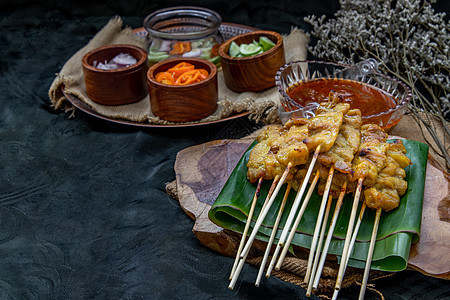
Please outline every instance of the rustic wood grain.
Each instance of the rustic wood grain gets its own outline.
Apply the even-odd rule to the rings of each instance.
[[[275,86],[275,76],[277,72],[285,63],[285,56],[283,44],[283,40],[280,34],[270,31],[256,31],[243,34],[230,39],[223,43],[219,49],[219,53],[221,60],[225,83],[228,88],[236,92],[257,91],[261,91],[269,88]],[[231,57],[228,53],[229,45],[233,41],[239,45],[252,43],[254,40],[258,41],[261,36],[266,36],[274,42],[275,46],[259,55],[244,57]]]
[[[120,44],[101,47],[89,52],[84,55],[81,62],[84,76],[84,80],[88,97],[93,101],[99,104],[106,105],[122,105],[136,102],[144,98],[148,94],[148,89],[146,81],[147,65],[147,53],[142,49],[138,47],[130,45],[120,45]],[[126,53],[131,55],[137,59],[137,63],[129,67],[111,70],[102,70],[98,69],[93,66],[94,61],[100,62],[109,61],[120,53]]]
[[[202,119],[210,115],[215,112],[217,108],[218,94],[217,67],[212,63],[204,59],[192,58],[175,58],[163,61],[152,66],[148,71],[147,78],[148,88],[152,112],[157,116],[165,120],[175,122],[188,122]],[[210,74],[207,78],[199,82],[185,85],[169,85],[160,83],[156,81],[155,76],[160,72],[166,71],[180,62],[187,62],[193,64],[196,69],[204,69]]]

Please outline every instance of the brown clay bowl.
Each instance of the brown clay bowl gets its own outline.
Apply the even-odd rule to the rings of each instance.
[[[177,122],[188,122],[202,119],[210,115],[216,111],[217,107],[218,96],[217,67],[212,63],[206,60],[197,58],[180,58],[167,59],[154,65],[148,70],[147,77],[148,88],[152,112],[156,116],[168,121]],[[187,62],[193,64],[196,69],[203,68],[210,74],[207,78],[199,82],[185,85],[170,85],[157,82],[154,76],[160,72],[165,71],[181,62]]]
[[[147,53],[142,49],[136,46],[115,44],[98,48],[85,54],[82,59],[82,65],[87,94],[90,99],[95,102],[104,105],[122,105],[136,102],[144,98],[148,92],[146,81],[147,63]],[[94,61],[101,62],[108,61],[121,53],[128,53],[137,59],[137,63],[128,67],[112,70],[106,70],[98,69],[93,66]]]
[[[219,49],[219,53],[221,60],[225,83],[228,88],[236,92],[240,92],[251,91],[255,92],[264,90],[275,86],[275,76],[277,72],[285,63],[285,55],[283,45],[283,39],[281,35],[272,31],[255,31],[245,34],[239,35],[230,39],[223,43]],[[231,42],[235,41],[238,45],[251,43],[254,40],[258,41],[261,36],[265,36],[274,42],[275,46],[268,50],[258,55],[245,57],[231,57],[228,53]]]

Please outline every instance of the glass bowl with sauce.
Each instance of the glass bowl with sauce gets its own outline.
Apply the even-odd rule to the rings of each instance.
[[[360,109],[364,124],[374,123],[378,125],[387,131],[397,124],[403,116],[412,97],[410,89],[402,82],[378,72],[376,60],[369,59],[353,66],[321,61],[298,61],[285,64],[277,73],[275,80],[280,96],[281,107],[280,108],[280,118],[284,122],[291,117],[313,117],[320,102],[328,101],[329,91],[335,91],[343,97],[344,101],[349,103],[352,109]]]

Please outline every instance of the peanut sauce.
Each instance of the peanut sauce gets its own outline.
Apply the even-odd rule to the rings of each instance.
[[[395,124],[387,124],[394,110],[386,114],[378,115],[381,113],[386,112],[396,107],[396,101],[391,95],[380,89],[364,83],[346,79],[318,79],[291,86],[287,91],[288,96],[298,104],[304,106],[309,103],[314,102],[320,103],[328,101],[329,92],[332,90],[338,93],[343,97],[344,101],[350,104],[352,109],[359,109],[363,117],[363,123],[371,123],[380,124],[381,127],[388,129]]]

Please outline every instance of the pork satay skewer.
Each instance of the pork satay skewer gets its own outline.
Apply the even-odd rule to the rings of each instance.
[[[400,202],[400,197],[405,194],[407,187],[407,183],[404,179],[406,175],[405,168],[412,163],[406,155],[406,150],[401,140],[396,140],[390,144],[386,144],[386,155],[387,161],[385,166],[379,174],[374,185],[364,191],[364,201],[369,208],[377,209],[368,253],[366,263],[359,299],[363,299],[366,288],[371,265],[381,214],[382,210],[389,211],[395,208],[397,208]]]
[[[229,285],[229,289],[233,289],[244,264],[247,258],[248,252],[247,252],[245,256],[242,259],[239,255],[238,258],[239,258],[238,263],[231,279],[230,278],[231,281]],[[272,196],[275,189],[278,184],[280,179],[280,175],[276,175],[273,181],[269,191],[267,195],[262,208],[261,211],[264,210],[264,209]]]
[[[289,163],[284,172],[274,191],[267,204],[261,212],[256,222],[253,230],[251,235],[246,244],[241,254],[241,258],[243,258],[249,251],[258,231],[271,206],[273,203],[281,187],[284,183],[289,173],[292,166],[290,163]]]
[[[344,113],[343,121],[338,134],[334,143],[330,150],[321,154],[318,159],[321,164],[331,165],[323,197],[323,201],[325,200],[330,191],[330,185],[333,178],[333,169],[336,169],[347,174],[351,172],[351,163],[359,147],[360,139],[360,134],[359,134],[362,121],[360,110],[349,110],[349,106],[343,104],[338,109]],[[307,295],[310,295],[319,259],[321,244],[320,240],[317,249],[317,255],[312,266],[312,271],[310,268],[312,262],[308,260],[308,267],[304,282],[308,282]],[[330,97],[340,98],[335,93],[330,93]],[[325,229],[321,233],[319,240],[320,239],[324,239]],[[319,225],[316,226],[315,237],[318,233]],[[313,259],[314,253],[310,253],[309,259]],[[325,228],[327,220],[326,218],[322,227]],[[320,215],[319,214],[318,223],[322,222]],[[314,249],[314,238],[311,249]],[[308,273],[311,270],[312,274]]]
[[[339,290],[341,286],[346,267],[347,256],[351,255],[349,249],[354,223],[356,217],[357,209],[360,197],[362,191],[363,183],[369,187],[375,184],[378,174],[386,165],[386,155],[385,155],[387,144],[386,142],[387,136],[383,129],[376,125],[372,124],[361,126],[361,143],[359,151],[354,160],[354,171],[353,176],[358,179],[357,189],[356,190],[351,213],[343,250],[341,258],[341,262],[338,273],[335,286],[335,290]]]
[[[308,283],[311,275],[312,266],[319,236],[320,230],[324,217],[325,210],[331,184],[334,172],[334,166],[332,166],[329,171],[329,173],[324,193],[322,199],[321,204],[318,215],[318,219],[317,219],[312,242],[310,247],[310,251],[309,255],[307,268],[304,280],[305,283]]]
[[[240,254],[242,251],[250,225],[259,195],[261,186],[263,180],[260,176],[258,182],[252,202],[248,217],[246,223],[241,239],[239,246],[234,263],[232,269],[229,279],[230,281],[232,278],[235,270],[238,264],[239,260]]]
[[[327,206],[325,212],[324,218],[322,224],[319,241],[318,242],[316,252],[314,257],[314,261],[310,275],[309,281],[308,284],[306,296],[309,297],[311,296],[312,286],[315,275],[317,268],[320,256],[321,250],[322,245],[326,229],[327,223],[328,218],[331,207],[332,201],[333,199],[331,195],[328,198]]]
[[[288,233],[289,232],[289,228],[292,223],[299,205],[302,198],[315,164],[318,155],[320,151],[320,144],[316,150],[311,161],[301,187],[298,191],[287,219],[283,230],[272,258],[272,261],[275,262],[278,254],[281,248],[284,244]],[[270,270],[271,272],[271,267],[269,266]],[[282,261],[279,265],[281,266]],[[265,275],[270,274],[269,272]],[[308,200],[309,202],[309,197]]]
[[[258,144],[255,146],[250,154],[250,158],[247,167],[249,168],[248,177],[251,182],[254,181],[257,176],[261,176],[267,179],[280,171],[282,166],[286,164],[296,166],[306,163],[309,155],[308,147],[302,142],[307,136],[307,119],[290,120],[284,127],[269,127],[258,136]]]
[[[290,228],[301,200],[303,196],[310,177],[317,159],[317,157],[320,151],[321,147],[320,144],[316,149],[312,159],[308,168],[308,170],[304,179],[301,187],[298,191],[290,212],[286,221],[284,229],[280,237],[277,247],[283,247],[284,245],[285,240]]]
[[[340,109],[344,113],[343,122],[335,142],[329,151],[320,154],[318,160],[323,165],[331,165],[330,172],[334,168],[341,172],[334,177],[341,175],[347,177],[346,173],[352,173],[351,163],[360,145],[360,130],[362,122],[361,113],[359,110],[349,110],[348,106],[341,105]],[[310,295],[315,277],[319,261],[319,257],[322,243],[325,233],[327,218],[324,219],[319,240],[319,245],[317,248],[317,252],[308,281],[307,295]],[[332,180],[333,173],[329,173],[326,187],[324,193],[324,198],[330,192],[329,181]],[[340,187],[339,194],[343,196],[346,192],[347,182],[346,178]],[[323,255],[326,256],[329,244],[327,245],[325,250]],[[330,97],[337,97],[336,94],[330,93]],[[338,191],[333,191],[334,196],[338,194]],[[310,253],[310,258],[312,258],[313,253]],[[318,273],[320,278],[321,269]],[[336,206],[340,207],[341,203]],[[335,217],[337,218],[338,211]]]
[[[362,285],[360,291],[359,298],[357,299],[361,300],[364,299],[364,296],[367,285],[370,269],[374,250],[380,219],[382,209],[380,208],[377,209],[372,233],[371,238],[369,249],[366,262],[365,268]]]
[[[330,97],[334,101],[321,104],[321,109],[318,109],[316,116],[310,119],[307,125],[309,136],[303,141],[310,150],[315,150],[314,155],[309,167],[301,188],[295,199],[284,228],[278,243],[277,248],[286,246],[284,244],[289,232],[297,228],[290,228],[297,212],[298,207],[302,198],[318,156],[320,152],[325,152],[331,149],[337,137],[343,121],[343,117],[346,112],[348,112],[350,106],[346,103],[338,103],[334,100],[340,100],[335,97]],[[276,269],[281,267],[282,260],[279,260],[277,264]]]
[[[291,184],[289,183],[287,187],[281,204],[278,212],[276,220],[274,224],[272,232],[268,242],[267,245],[259,270],[255,284],[256,287],[259,287],[260,282],[263,274],[264,273],[264,269],[267,262],[271,247],[275,238],[278,228],[284,209],[291,188]]]
[[[320,260],[317,270],[314,277],[314,281],[311,289],[317,289],[319,280],[322,272],[327,255],[332,236],[335,228],[340,209],[342,207],[343,199],[346,193],[347,185],[347,181],[345,181],[341,189],[332,218],[329,229],[327,234],[327,238],[325,242]]]
[[[317,171],[312,182],[298,214],[293,226],[293,228],[297,228],[304,213],[317,183],[320,173],[321,172]],[[295,234],[295,230],[291,231],[289,235],[285,245],[283,246],[283,250],[278,261],[280,263],[275,267],[276,271],[281,269],[281,265],[286,255],[293,238]],[[270,277],[271,272],[274,266],[279,252],[281,248],[277,246],[272,258],[271,262],[266,273],[266,278]]]

